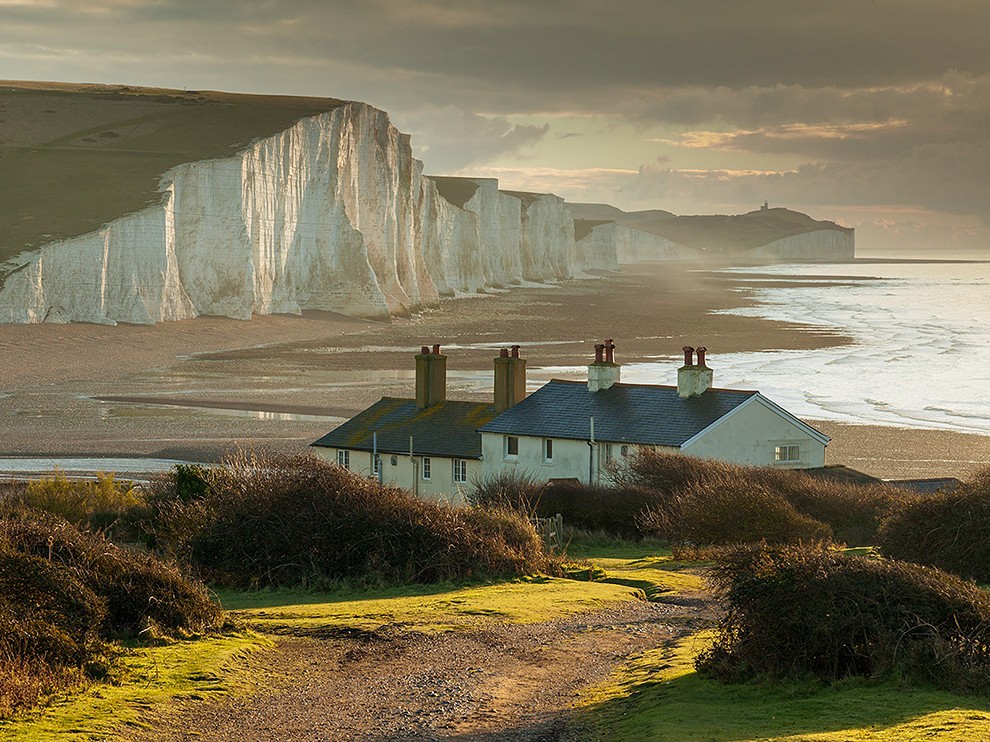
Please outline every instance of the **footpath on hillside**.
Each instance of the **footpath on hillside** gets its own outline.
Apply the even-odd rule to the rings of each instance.
[[[318,628],[281,640],[275,649],[250,656],[248,672],[258,680],[252,692],[215,703],[187,703],[168,715],[151,738],[162,741],[197,739],[278,740],[560,740],[585,738],[590,731],[579,711],[583,692],[607,680],[612,672],[638,653],[671,644],[709,625],[713,615],[705,595],[681,593],[664,598],[617,603],[606,608],[529,624],[507,624],[479,616],[476,627],[436,633],[389,623],[374,630]],[[140,739],[149,739],[148,730],[141,730]]]

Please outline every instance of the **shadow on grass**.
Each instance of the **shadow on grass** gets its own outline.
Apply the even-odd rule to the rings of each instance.
[[[880,683],[854,679],[827,686],[811,682],[727,685],[689,672],[667,680],[643,680],[625,687],[626,695],[591,706],[585,711],[594,728],[609,740],[630,740],[738,742],[784,738],[834,740],[864,740],[905,741],[937,736],[941,740],[985,739],[990,719],[990,703],[986,699],[960,696],[932,689],[902,687],[893,682]],[[657,666],[657,675],[663,677],[665,668],[662,663]]]

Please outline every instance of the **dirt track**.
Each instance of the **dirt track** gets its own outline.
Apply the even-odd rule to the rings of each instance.
[[[158,741],[192,740],[565,740],[586,738],[590,732],[574,710],[582,691],[606,680],[613,670],[636,654],[689,634],[710,621],[711,609],[699,596],[668,603],[631,602],[611,609],[524,626],[489,625],[470,632],[429,635],[389,627],[373,632],[338,631],[323,637],[294,637],[282,641],[276,649],[252,657],[250,670],[259,679],[256,690],[246,697],[213,704],[188,704],[155,726],[161,730]]]

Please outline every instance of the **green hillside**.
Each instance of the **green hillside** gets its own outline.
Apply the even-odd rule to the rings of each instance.
[[[849,233],[853,231],[830,221],[817,221],[805,214],[784,208],[775,208],[754,211],[739,215],[681,216],[660,210],[624,212],[614,207],[601,204],[567,204],[577,222],[588,223],[601,220],[613,221],[622,225],[661,236],[679,244],[716,254],[736,254],[745,252],[783,238],[820,230],[833,230]]]

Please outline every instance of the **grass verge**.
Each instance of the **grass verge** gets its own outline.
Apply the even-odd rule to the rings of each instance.
[[[711,639],[703,633],[641,655],[616,673],[609,682],[589,691],[581,704],[597,739],[666,742],[746,742],[760,740],[816,742],[904,742],[932,738],[952,742],[984,739],[990,724],[990,701],[932,689],[903,687],[894,681],[878,683],[856,678],[829,685],[816,682],[725,684],[700,677],[693,668],[694,657]]]
[[[143,721],[151,708],[184,701],[214,698],[247,689],[247,678],[238,671],[238,666],[248,653],[275,646],[273,640],[253,632],[248,631],[191,640],[171,641],[160,646],[131,648],[122,658],[122,675],[118,684],[93,684],[84,691],[54,699],[50,705],[32,714],[0,722],[0,738],[11,741],[52,739],[103,740],[123,731],[137,733],[147,728]]]

